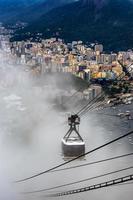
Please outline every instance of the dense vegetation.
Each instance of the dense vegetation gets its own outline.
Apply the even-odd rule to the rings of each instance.
[[[18,21],[25,22],[32,22],[35,20],[36,20],[49,11],[54,8],[65,4],[66,3],[72,2],[74,0],[0,0],[0,22],[3,22],[7,24],[13,24]]]
[[[21,38],[19,32],[19,38],[16,34],[16,39],[24,38],[28,37],[24,34],[28,31],[32,33],[42,32],[44,38],[47,38],[55,36],[61,37],[67,41],[77,40],[81,40],[91,42],[97,41],[104,44],[106,50],[123,50],[128,49],[133,47],[133,3],[128,0],[108,0],[104,5],[99,8],[93,4],[87,4],[85,0],[81,0],[52,10],[46,14],[42,16],[28,27],[21,33]]]

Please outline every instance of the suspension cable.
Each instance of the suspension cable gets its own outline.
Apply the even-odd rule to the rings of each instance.
[[[100,149],[101,149],[115,142],[120,140],[121,139],[122,139],[132,134],[133,134],[133,131],[131,131],[127,133],[112,140],[106,143],[91,150],[72,159],[68,161],[62,163],[51,168],[49,168],[49,169],[36,174],[23,179],[22,179],[15,181],[17,183],[24,182],[28,180],[32,179],[47,173],[58,168],[68,164],[82,157],[97,151]]]
[[[115,185],[122,183],[128,182],[133,180],[133,174],[130,174],[130,175],[122,177],[116,178],[118,179],[113,179],[108,181],[93,185],[86,187],[73,190],[71,190],[63,192],[53,194],[49,195],[46,196],[48,197],[57,197],[61,196],[70,195],[78,193],[85,192],[97,189],[99,189]]]
[[[77,165],[75,165],[71,167],[69,167],[58,169],[51,171],[51,173],[58,172],[62,171],[69,170],[82,167],[88,166],[101,163],[114,160],[119,159],[124,157],[133,156],[133,153],[127,153],[129,154],[125,154],[114,157],[104,159],[96,161],[83,164]]]
[[[77,181],[65,184],[52,187],[44,189],[37,190],[33,191],[25,192],[22,194],[30,194],[43,192],[48,191],[55,189],[61,188],[64,187],[73,185],[81,183],[92,180],[103,177],[114,174],[125,171],[132,169],[133,169],[133,166],[129,166],[131,167],[128,167],[117,170],[109,172],[95,176],[84,179]]]

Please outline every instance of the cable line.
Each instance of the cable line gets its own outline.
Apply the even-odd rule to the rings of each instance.
[[[85,115],[89,110],[90,112],[91,106],[92,106],[98,101],[96,100],[100,101],[100,98],[105,98],[103,97],[107,96],[103,91],[96,96],[96,97],[91,100],[85,105],[84,104],[83,108],[82,108],[77,112],[77,116],[78,114],[79,116],[84,114],[85,111]],[[131,70],[130,68],[130,67],[132,64],[129,66],[128,66],[127,70],[124,75],[122,74],[125,72],[123,72],[117,77],[115,81],[117,80],[118,81],[122,80],[124,77],[125,76],[129,73],[130,73],[130,71],[132,72],[132,68]],[[80,91],[81,91],[82,88],[81,88],[69,97],[68,101]],[[89,87],[91,84],[90,82]],[[120,80],[117,79],[121,78],[120,79]],[[129,68],[130,70],[128,71]],[[106,100],[105,101],[106,103]]]
[[[89,105],[89,107],[93,105],[99,98],[101,98],[102,95],[104,95],[104,92],[100,93],[99,93],[96,97],[91,100],[77,112],[77,115],[80,115]]]
[[[46,197],[56,197],[70,195],[79,193],[84,192],[85,192],[89,191],[103,188],[115,185],[122,183],[128,182],[133,180],[133,174],[130,174],[130,175],[122,177],[115,179],[111,179],[113,180],[108,181],[93,185],[86,187],[73,190],[71,190],[63,192],[52,194],[50,195],[46,195]]]
[[[130,154],[125,154],[114,157],[109,158],[101,160],[96,161],[83,164],[79,165],[76,165],[71,167],[63,168],[51,171],[51,173],[58,172],[62,171],[69,170],[73,169],[87,166],[101,163],[113,160],[119,159],[125,157],[132,156],[133,154],[133,153],[128,153]]]
[[[89,108],[90,109],[93,104],[94,106],[94,102],[95,104],[97,100],[100,100],[100,98],[103,98],[108,95],[105,95],[105,93],[103,91],[100,93],[94,98],[90,101],[77,112],[77,116],[78,114],[80,117],[81,113],[83,115],[85,111],[86,113],[87,109],[89,112]],[[123,71],[116,79],[116,80],[120,81],[126,76],[126,72],[123,76]],[[130,69],[130,70],[127,72],[131,73],[129,72],[133,70],[131,69],[130,68],[130,66],[126,69],[128,70],[129,69]]]
[[[133,169],[133,166],[129,166],[131,167],[124,168],[114,171],[113,171],[99,175],[91,177],[77,181],[61,185],[59,185],[54,187],[43,189],[33,191],[27,192],[22,193],[25,194],[30,194],[43,192],[48,191],[55,189],[61,188],[64,187],[73,185],[85,182],[91,180],[92,180],[103,177],[114,174],[125,171],[131,169]]]
[[[101,106],[99,105],[103,103],[107,101],[106,100],[100,101],[105,97],[103,95],[101,96],[97,99],[95,100],[97,101],[92,104],[88,106],[87,107],[84,111],[80,113],[80,117],[84,116],[88,111],[92,111],[98,107]]]
[[[47,173],[58,168],[66,165],[82,157],[92,153],[99,150],[100,149],[101,149],[117,141],[119,141],[119,140],[124,138],[132,134],[133,134],[133,131],[131,131],[127,133],[112,140],[106,143],[91,150],[72,159],[68,161],[62,163],[53,167],[48,169],[48,170],[43,171],[34,175],[30,176],[26,178],[15,181],[17,183],[21,182],[25,182],[26,181],[37,177]]]
[[[124,71],[117,77],[115,81],[121,81],[125,76],[130,74],[131,71],[132,73],[132,69],[130,69],[130,68],[133,63],[129,65],[126,69],[126,71]],[[101,93],[101,97],[105,98],[104,97],[108,95],[105,95],[105,93],[103,91],[96,96],[96,97],[91,100],[82,108],[77,112],[77,115],[80,115],[80,112],[83,112],[86,107],[91,103],[93,103],[93,101],[97,99],[97,98]],[[71,94],[73,95],[69,97],[68,101],[80,91],[81,91],[82,88],[81,88],[73,94]],[[89,86],[92,84],[90,83],[88,86]]]

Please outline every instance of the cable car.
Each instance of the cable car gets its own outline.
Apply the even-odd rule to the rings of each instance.
[[[70,127],[70,128],[64,137],[63,136],[62,143],[62,149],[64,156],[68,157],[72,157],[81,155],[85,153],[85,144],[82,138],[79,133],[78,128],[77,130],[77,125],[79,128],[80,120],[80,119],[78,115],[70,115],[72,116],[68,117],[68,124]]]

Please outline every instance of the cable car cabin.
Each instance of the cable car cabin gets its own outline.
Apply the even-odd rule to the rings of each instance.
[[[80,123],[80,119],[78,115],[71,115],[68,119],[68,124],[70,127],[70,128],[62,140],[62,149],[64,156],[71,157],[77,156],[81,155],[85,153],[85,144],[82,138],[79,133],[77,125],[78,127]]]
[[[81,155],[85,153],[85,145],[84,141],[80,140],[79,138],[73,137],[69,137],[69,138],[67,141],[64,137],[62,140],[62,147],[64,156],[68,157],[72,157]]]

